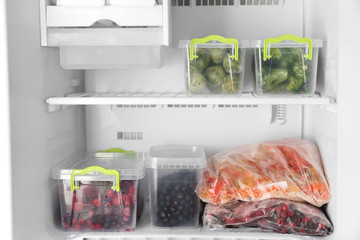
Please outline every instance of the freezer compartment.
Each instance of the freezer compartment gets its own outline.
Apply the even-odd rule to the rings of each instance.
[[[143,202],[138,195],[138,190],[139,180],[143,178],[145,174],[144,163],[145,154],[130,152],[115,153],[109,152],[99,152],[94,154],[81,154],[75,155],[55,166],[52,171],[52,178],[58,179],[61,219],[62,226],[64,230],[73,231],[132,231],[136,229],[137,213],[141,213]]]
[[[286,40],[276,43],[270,43],[259,41],[253,41],[251,45],[255,48],[255,64],[256,86],[256,95],[275,95],[298,96],[314,96],[316,89],[317,72],[318,64],[319,48],[322,47],[322,40],[314,40],[310,43],[300,42],[306,38],[298,38],[294,36],[285,39],[295,39],[299,41],[291,40]],[[274,42],[283,37],[290,35],[285,35],[278,38]]]
[[[151,217],[151,225],[154,227],[177,228],[197,228],[199,225],[200,201],[195,192],[196,185],[201,176],[203,167],[206,161],[203,149],[198,147],[151,147],[149,155],[149,159],[147,163],[148,170]]]
[[[185,74],[186,90],[189,95],[194,94],[236,94],[241,95],[243,90],[245,62],[245,47],[247,47],[247,41],[243,41],[239,43],[236,39],[230,38],[226,38],[216,35],[212,35],[204,38],[196,38],[185,43]]]

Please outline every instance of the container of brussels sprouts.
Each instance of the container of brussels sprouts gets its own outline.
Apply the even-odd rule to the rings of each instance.
[[[245,49],[248,45],[248,41],[238,41],[232,38],[226,38],[216,35],[211,35],[204,38],[196,38],[185,43],[185,49],[186,59],[185,63],[186,77],[186,90],[189,95],[196,94],[242,94],[244,77],[245,53]]]
[[[278,94],[298,96],[311,96],[315,94],[319,48],[323,46],[322,40],[314,40],[307,38],[301,38],[291,35],[284,35],[277,38],[269,38],[264,41],[255,41],[251,42],[251,47],[255,48],[256,89],[256,95],[273,95]]]

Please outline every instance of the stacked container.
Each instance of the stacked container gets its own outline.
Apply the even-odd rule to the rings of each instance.
[[[144,162],[145,154],[139,153],[117,153],[103,152],[101,153],[89,154],[73,157],[66,162],[59,165],[53,169],[52,178],[58,179],[59,187],[61,214],[61,220],[64,230],[79,231],[131,231],[135,229],[137,220],[137,214],[139,206],[138,187],[139,180],[143,178],[145,174]]]
[[[233,38],[226,38],[216,35],[211,35],[204,38],[196,38],[186,43],[186,60],[185,64],[186,68],[186,89],[188,94],[235,94],[242,95],[244,77],[245,55],[245,48],[248,46],[246,41],[239,42]]]
[[[298,96],[311,96],[315,94],[316,87],[317,69],[319,50],[323,45],[322,40],[314,40],[307,38],[301,38],[291,35],[284,35],[277,38],[269,38],[264,41],[253,41],[250,46],[255,49],[256,83],[256,93],[259,95],[274,95],[274,94]]]
[[[179,228],[197,228],[199,223],[200,201],[194,191],[199,180],[206,165],[206,158],[203,149],[199,147],[175,147],[159,146],[150,148],[149,157],[147,162],[149,185],[151,220],[152,227]]]

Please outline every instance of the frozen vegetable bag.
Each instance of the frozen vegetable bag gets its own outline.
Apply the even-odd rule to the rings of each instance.
[[[52,177],[58,180],[62,226],[64,230],[74,231],[132,231],[136,229],[137,216],[141,207],[141,200],[138,196],[138,192],[139,180],[143,178],[145,174],[144,161],[145,157],[145,153],[124,152],[115,152],[112,148],[110,152],[102,152],[87,154],[79,154],[71,156],[68,160],[62,162],[53,169],[52,173]]]
[[[307,140],[299,139],[283,139],[257,143],[242,146],[229,150],[218,153],[209,159],[207,169],[204,174],[197,187],[196,191],[198,195],[203,201],[216,205],[220,205],[232,202],[237,200],[248,201],[258,201],[271,198],[280,198],[298,201],[305,201],[319,207],[330,201],[330,190],[324,173],[320,154],[317,146]]]
[[[256,83],[256,91],[257,95],[268,94],[303,95],[315,95],[319,48],[322,47],[322,40],[313,40],[309,38],[301,38],[291,35],[284,35],[277,38],[269,38],[264,41],[255,41],[251,44],[255,49]]]
[[[216,35],[211,35],[204,38],[196,38],[186,43],[186,60],[185,64],[186,68],[186,89],[189,94],[242,94],[244,75],[245,53],[245,49],[240,49],[246,47],[246,41],[239,42],[233,38],[226,38]]]
[[[248,227],[265,229],[281,233],[288,233],[304,235],[319,236],[325,236],[331,234],[333,231],[333,226],[321,210],[307,203],[295,202],[289,200],[277,199],[269,199],[258,202],[244,202],[238,201],[227,205],[219,206],[208,204],[206,205],[203,217],[203,223],[206,228],[213,230],[233,229]]]

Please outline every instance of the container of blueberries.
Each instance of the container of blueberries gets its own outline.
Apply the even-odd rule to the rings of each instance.
[[[194,146],[185,147],[181,146],[156,146],[150,148],[149,154],[146,164],[147,169],[150,200],[151,223],[153,227],[166,228],[196,228],[199,226],[200,200],[194,191],[203,171],[203,169],[206,165],[206,158],[203,148]]]
[[[146,158],[146,153],[124,152],[126,153],[114,152],[100,152],[94,153],[75,154],[59,164],[52,169],[52,177],[58,181],[59,185],[60,209],[62,226],[65,231],[131,231],[135,230],[139,212],[141,214],[142,200],[138,194],[138,190],[139,180],[145,177],[146,170],[143,163]]]

